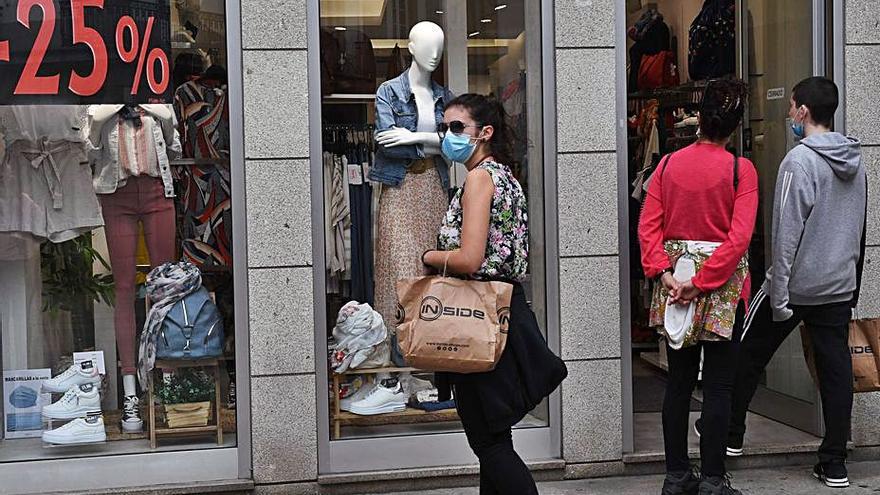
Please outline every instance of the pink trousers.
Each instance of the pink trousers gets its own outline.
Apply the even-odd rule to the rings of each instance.
[[[138,236],[138,223],[142,224],[151,268],[175,259],[175,215],[173,199],[165,197],[162,179],[147,176],[129,177],[125,186],[111,194],[98,195],[102,207],[111,266],[114,278],[116,295],[114,318],[118,352],[123,374],[136,374],[136,327],[134,307],[135,299],[136,255]]]

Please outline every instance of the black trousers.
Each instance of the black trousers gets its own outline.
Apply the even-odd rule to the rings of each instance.
[[[741,345],[732,410],[730,433],[731,442],[741,444],[746,429],[745,422],[747,411],[765,368],[779,347],[799,324],[803,322],[812,339],[826,431],[825,437],[818,451],[819,461],[825,463],[842,463],[846,458],[846,443],[850,434],[853,394],[852,362],[848,342],[848,325],[851,318],[851,308],[848,302],[811,306],[791,306],[795,316],[784,322],[773,322],[769,299],[764,292],[759,290],[752,301]]]
[[[700,443],[701,471],[705,476],[723,476],[726,472],[724,461],[731,406],[731,397],[735,381],[736,361],[744,315],[744,309],[741,303],[737,310],[731,341],[701,342],[693,346],[675,350],[667,345],[669,372],[662,413],[665,454],[667,472],[680,472],[690,469],[690,460],[688,456],[688,434],[690,427],[689,415],[691,398],[698,379],[701,351],[704,351],[702,375],[703,401],[701,417],[702,431]]]
[[[513,448],[511,428],[507,427],[499,431],[493,431],[485,419],[480,398],[475,389],[467,383],[456,383],[454,387],[457,410],[460,417],[470,446],[480,461],[480,495],[537,495],[538,491],[534,480],[528,468]]]

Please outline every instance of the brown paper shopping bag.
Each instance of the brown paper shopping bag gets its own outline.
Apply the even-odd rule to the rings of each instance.
[[[409,366],[426,370],[465,373],[485,372],[493,369],[500,358],[506,344],[512,289],[512,284],[494,281],[488,282],[438,276],[428,276],[404,279],[397,282],[398,306],[398,328],[397,332],[401,353]]]
[[[858,393],[880,391],[880,355],[877,351],[880,346],[880,319],[857,319],[850,322],[849,329],[849,347],[852,361],[853,375],[853,392]],[[801,332],[804,354],[807,364],[814,381],[818,383],[816,371],[815,357],[812,343],[808,331],[802,327]]]

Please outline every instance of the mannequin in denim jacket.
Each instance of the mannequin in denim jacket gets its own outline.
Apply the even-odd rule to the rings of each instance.
[[[433,22],[424,21],[417,24],[410,31],[408,48],[413,58],[413,63],[404,73],[380,86],[377,95],[376,141],[379,146],[374,167],[370,174],[370,179],[392,186],[399,186],[411,161],[433,157],[445,189],[449,186],[447,165],[440,157],[440,138],[435,130],[446,103],[453,97],[449,91],[432,80],[431,75],[439,65],[442,58],[445,36],[441,28]]]

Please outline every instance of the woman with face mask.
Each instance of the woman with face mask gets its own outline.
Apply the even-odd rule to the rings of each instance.
[[[528,305],[521,282],[527,273],[529,247],[526,199],[521,186],[506,164],[510,162],[509,150],[513,140],[501,103],[476,94],[466,94],[453,99],[446,107],[443,120],[438,129],[442,136],[441,151],[447,159],[464,164],[469,169],[465,184],[453,197],[440,230],[438,244],[440,249],[424,252],[422,263],[437,269],[480,280],[497,280],[513,284],[507,345],[495,369],[487,373],[461,374],[444,374],[454,386],[456,404],[469,444],[480,461],[480,494],[538,494],[536,485],[527,467],[513,449],[511,428],[558,386],[566,375],[565,365],[547,346],[534,315]]]

